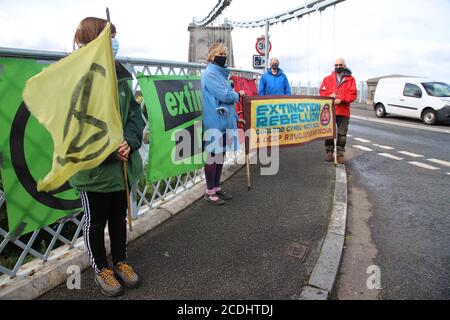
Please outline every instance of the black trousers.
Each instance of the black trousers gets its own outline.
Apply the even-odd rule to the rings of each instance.
[[[345,151],[347,137],[349,122],[350,118],[343,116],[336,116],[336,120],[338,132],[337,137],[337,152],[340,153],[344,153]],[[335,140],[331,139],[325,141],[325,145],[327,153],[328,152],[334,152],[334,141]]]
[[[126,211],[127,207],[126,192],[124,191],[105,193],[101,193],[80,191],[80,195],[84,211],[85,211],[84,236],[85,244],[88,251],[91,265],[97,274],[104,268],[108,268],[104,237],[104,232],[106,224],[108,224],[109,235],[111,246],[111,252],[113,265],[126,260],[126,239],[127,235],[126,222]]]

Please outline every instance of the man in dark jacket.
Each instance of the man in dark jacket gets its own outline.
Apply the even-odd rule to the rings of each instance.
[[[320,89],[320,95],[323,96],[334,98],[334,103],[336,107],[336,120],[338,129],[337,148],[337,162],[340,164],[344,164],[344,157],[348,128],[350,117],[350,104],[356,100],[357,94],[356,81],[352,76],[352,72],[347,67],[344,59],[340,58],[336,60],[335,67],[335,71],[324,79]],[[334,154],[334,140],[325,140],[326,152],[326,156],[325,161],[332,162]]]
[[[276,58],[272,58],[270,61],[270,67],[267,71],[262,77],[260,81],[258,92],[258,96],[283,95],[291,95],[291,88],[288,80],[282,69],[279,68],[279,60]]]

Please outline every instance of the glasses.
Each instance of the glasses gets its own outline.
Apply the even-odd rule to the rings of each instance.
[[[335,64],[335,67],[342,67],[345,65],[343,64]]]

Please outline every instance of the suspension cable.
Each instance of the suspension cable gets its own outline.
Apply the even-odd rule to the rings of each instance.
[[[322,11],[329,7],[337,4],[346,0],[308,0],[305,4],[301,6],[276,15],[271,17],[266,18],[253,21],[239,22],[233,21],[229,19],[225,19],[225,22],[232,25],[233,27],[244,28],[257,28],[264,27],[269,20],[269,25],[273,25],[281,22],[282,23],[290,20],[296,18],[300,18],[303,16],[316,11]]]
[[[223,10],[229,6],[230,6],[232,0],[218,0],[217,4],[216,5],[203,20],[198,20],[194,18],[192,23],[197,26],[205,26],[212,23],[216,18],[222,14]]]
[[[333,15],[333,42],[332,55],[333,53],[332,61],[336,60],[335,59],[335,49],[336,27],[336,6],[334,6]]]

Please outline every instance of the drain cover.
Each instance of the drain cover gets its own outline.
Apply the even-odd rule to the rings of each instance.
[[[308,252],[308,246],[296,243],[292,243],[288,248],[286,252],[286,254],[292,257],[299,259],[303,262],[305,259]]]

